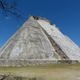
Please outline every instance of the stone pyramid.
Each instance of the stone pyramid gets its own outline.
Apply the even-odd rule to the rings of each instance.
[[[80,60],[80,50],[78,46],[71,40],[66,36],[61,33],[59,29],[58,30],[54,24],[53,24],[48,20],[44,18],[35,16],[31,16],[23,25],[14,35],[10,38],[2,48],[0,52],[0,65],[21,65],[34,64],[39,63],[37,64],[46,63],[55,63],[53,62],[57,63],[59,61],[64,61],[62,62],[69,61],[75,61],[79,62]]]

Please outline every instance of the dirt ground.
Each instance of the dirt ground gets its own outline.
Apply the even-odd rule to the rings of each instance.
[[[0,74],[3,75],[1,74],[9,75],[20,76],[28,78],[36,78],[34,79],[30,79],[33,80],[80,80],[80,64],[56,64],[54,65],[46,65],[34,66],[20,67],[0,67]]]

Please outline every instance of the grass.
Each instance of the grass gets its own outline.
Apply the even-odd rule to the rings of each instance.
[[[12,75],[25,77],[30,78],[37,78],[37,79],[40,78],[42,79],[38,79],[40,80],[44,79],[42,80],[80,80],[80,64],[55,64],[53,65],[47,65],[33,66],[19,67],[0,67],[0,74],[11,74]]]

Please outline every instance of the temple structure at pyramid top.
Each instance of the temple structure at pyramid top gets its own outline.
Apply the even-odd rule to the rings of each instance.
[[[35,16],[31,16],[23,25],[14,35],[10,38],[2,48],[0,52],[0,65],[5,65],[9,66],[14,65],[12,66],[20,65],[35,64],[39,63],[38,64],[48,63],[52,63],[56,62],[57,63],[59,61],[65,62],[66,61],[75,61],[80,62],[80,50],[79,48],[73,41],[63,34],[62,34],[58,28],[48,20],[44,18]]]

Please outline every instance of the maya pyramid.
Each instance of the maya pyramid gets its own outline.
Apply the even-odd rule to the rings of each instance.
[[[31,16],[23,25],[14,35],[10,38],[2,48],[0,52],[0,65],[16,65],[20,63],[21,65],[24,64],[30,63],[34,63],[41,62],[39,63],[46,61],[46,62],[51,61],[53,63],[55,61],[59,61],[59,60],[63,61],[67,60],[76,61],[80,62],[80,50],[78,46],[70,39],[68,37],[61,33],[59,29],[58,30],[54,24],[53,24],[48,20],[44,18],[35,16]]]

